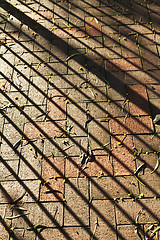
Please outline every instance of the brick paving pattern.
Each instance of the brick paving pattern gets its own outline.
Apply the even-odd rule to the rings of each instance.
[[[100,240],[110,239],[115,240],[160,239],[160,166],[160,44],[160,4],[158,0],[55,0],[0,0],[0,7],[0,239],[5,240],[17,239],[22,240],[61,240],[65,239],[74,240]]]

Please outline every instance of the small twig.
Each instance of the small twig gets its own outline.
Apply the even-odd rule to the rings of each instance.
[[[3,216],[2,219],[2,223],[4,221],[6,214],[6,212],[7,208],[5,207]]]
[[[98,216],[95,223],[95,226],[92,237],[91,236],[91,240],[94,238],[96,231],[98,225],[99,227],[98,222]]]
[[[11,220],[17,218],[22,217],[26,215],[29,215],[31,213],[23,213],[25,214],[15,215],[17,216],[6,217],[6,219]]]
[[[54,215],[53,219],[54,218],[55,218],[58,211],[58,206],[57,205]]]
[[[151,173],[152,174],[159,168],[160,162],[160,158],[158,158],[157,161],[156,165],[154,169]]]
[[[134,170],[134,175],[138,176],[137,175],[138,173],[146,168],[146,163],[144,163],[140,165],[136,170],[135,172]]]
[[[137,175],[135,175],[136,180],[141,184],[144,186],[145,186],[147,185],[143,183]]]
[[[75,145],[72,145],[66,148],[62,150],[65,151],[69,149]]]
[[[22,139],[19,139],[13,146],[14,149],[17,149],[20,145],[22,143]]]
[[[26,228],[26,230],[30,231],[34,231],[40,228],[42,229],[47,228],[47,227],[43,225],[38,224],[34,226],[29,228]]]
[[[66,61],[68,61],[73,57],[77,55],[84,55],[85,53],[86,52],[82,53],[75,53],[66,58],[65,62]]]
[[[96,98],[96,97],[94,93],[91,88],[88,87],[88,88],[92,94],[94,98],[95,100]]]
[[[99,147],[92,149],[92,151],[94,151],[100,149],[101,149],[106,146],[110,144],[110,142],[107,143]]]
[[[157,233],[155,232],[159,232],[160,230],[160,226],[158,226],[152,233],[150,236],[150,238],[154,238],[152,237]]]
[[[43,116],[47,117],[47,116],[50,111],[46,111],[45,113],[41,114],[35,118],[37,119]]]
[[[86,121],[85,124],[85,129],[86,129],[88,124],[93,120],[93,117],[92,117]]]
[[[32,142],[38,141],[36,140],[38,139],[33,139],[31,140],[27,140],[27,144],[26,142],[23,146],[25,146],[31,143]]]

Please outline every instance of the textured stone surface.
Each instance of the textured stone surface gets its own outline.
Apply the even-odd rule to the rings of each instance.
[[[139,194],[138,184],[136,179],[132,176],[120,176],[122,177],[117,177],[113,178],[109,177],[102,177],[98,179],[97,178],[93,178],[93,183],[91,181],[91,197],[93,197],[95,199],[103,199],[126,198],[130,197],[127,195],[131,193],[135,195],[133,196],[138,196]],[[94,183],[95,181],[97,185],[97,187]]]
[[[135,162],[133,161],[134,157],[133,152],[133,141],[132,136],[126,135],[128,136],[119,136],[111,137],[112,149],[113,149],[112,153],[113,157],[113,162],[114,174],[115,176],[120,175],[128,175],[132,174],[135,167]]]
[[[96,234],[95,236],[102,238],[108,236],[106,237],[110,236],[112,239],[116,239],[115,219],[115,213],[114,206],[114,202],[112,202],[108,200],[95,200],[92,202],[93,208],[92,210],[92,207],[90,212],[91,222],[91,228],[93,232],[95,228],[96,221],[98,221],[98,224]],[[96,211],[93,210],[96,209]]]
[[[118,134],[132,134],[149,133],[153,133],[153,126],[152,119],[148,116],[145,116],[141,117],[137,117],[121,118],[111,119],[110,121],[111,133],[115,135]]]
[[[139,213],[143,209],[138,220],[144,232],[153,222],[155,230],[160,221],[159,204],[160,187],[159,180],[160,125],[154,122],[156,115],[160,113],[160,85],[159,80],[160,36],[159,18],[160,10],[159,1],[128,0],[124,1],[109,0],[105,1],[92,0],[82,1],[52,1],[48,0],[32,1],[11,0],[1,5],[0,12],[0,119],[0,218],[5,218],[0,225],[0,238],[7,240],[16,239],[36,240],[44,239],[49,240],[55,239],[60,240],[67,239],[84,240],[99,239],[128,240],[132,239],[136,240],[140,237],[135,231],[135,221]],[[92,150],[93,155],[86,164],[80,163],[82,154],[89,156]],[[47,227],[42,230],[37,224]],[[145,170],[141,170],[145,162]],[[8,217],[13,217],[12,222]],[[138,171],[136,179],[135,171]]]
[[[142,67],[140,58],[129,58],[125,59],[121,58],[123,59],[116,59],[110,60],[105,62],[105,67],[106,71],[110,72],[125,71],[141,70]]]
[[[28,219],[34,226],[38,224],[48,227],[52,227],[56,226],[56,223],[60,225],[61,226],[62,224],[63,216],[62,214],[63,208],[61,204],[62,203],[47,202],[49,203],[42,203],[38,205],[39,204],[32,203],[28,203],[24,204],[24,208],[28,210],[26,211],[29,212]],[[15,226],[19,228],[26,227],[28,227],[28,225],[23,218],[17,218],[19,219],[14,219],[12,224],[14,228]],[[15,216],[17,212],[18,211],[14,211]]]
[[[13,201],[17,199],[23,195],[25,191],[25,190],[21,184],[24,183],[28,189],[29,191],[29,193],[26,193],[24,196],[22,201],[25,202],[34,202],[38,199],[39,195],[39,190],[40,182],[36,180],[32,181],[27,181],[20,183],[16,181],[7,181],[1,182],[1,190],[0,195],[1,203],[5,203],[10,202],[8,203],[13,203]]]
[[[62,201],[64,198],[64,180],[60,178],[55,179],[53,178],[54,179],[49,179],[49,176],[47,176],[46,182],[43,183],[45,184],[41,184],[40,196],[40,200],[43,201]]]
[[[80,179],[78,180],[79,188],[77,188],[77,181],[74,177],[74,179],[69,179],[72,185],[70,186],[70,185],[66,183],[65,186],[65,198],[67,203],[67,207],[72,208],[70,209],[74,212],[72,214],[66,209],[68,208],[64,208],[64,226],[75,226],[84,225],[88,226],[89,224],[89,208],[88,204],[84,201],[82,195],[86,198],[88,199],[88,181],[85,179]],[[73,187],[70,187],[72,186],[73,184]],[[80,190],[80,194],[79,192]]]
[[[147,94],[145,86],[138,84],[140,85],[136,84],[138,85],[132,85],[128,87],[128,96],[130,103],[129,101],[130,113],[132,115],[150,115],[150,108]]]
[[[131,200],[127,200],[123,202],[119,202],[116,208],[117,223],[120,224],[125,224],[130,222],[132,223],[134,222],[139,211],[144,207],[143,212],[145,213],[141,215],[139,219],[139,223],[145,223],[149,222],[153,223],[158,221],[159,215],[160,214],[158,210],[156,210],[158,205],[159,205],[159,199],[143,199],[136,202],[135,202]]]
[[[65,127],[65,121],[58,121],[60,122],[56,122],[56,126],[53,122],[37,122],[35,127],[33,124],[29,123],[27,123],[25,124],[24,133],[27,137],[28,138],[32,139],[37,138],[41,138],[41,136],[48,137],[60,137],[62,134]]]

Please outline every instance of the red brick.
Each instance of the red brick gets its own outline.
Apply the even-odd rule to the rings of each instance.
[[[100,176],[102,171],[102,175],[105,176],[113,175],[113,173],[112,162],[108,160],[108,156],[107,155],[105,156],[95,156],[95,161],[91,162],[88,165],[89,170],[90,168],[90,176]]]
[[[110,122],[111,133],[114,135],[131,134],[138,134],[149,133],[153,133],[154,129],[153,128],[152,120],[151,118],[147,116],[142,116],[144,117],[130,117],[126,118],[122,117],[122,118],[111,119]]]
[[[66,30],[68,31],[69,37],[73,37],[71,36],[79,38],[85,37],[85,28],[83,27],[79,27],[81,28],[70,28],[72,29],[68,28]]]
[[[130,110],[130,114],[133,115],[150,115],[150,108],[148,100],[147,92],[146,91],[146,87],[143,85],[138,84],[136,85],[132,85],[128,86],[128,97],[130,101],[129,104]]]
[[[147,86],[147,91],[149,98],[149,99],[156,98],[160,98],[160,85],[152,84]]]
[[[114,174],[115,176],[120,175],[132,175],[135,168],[135,162],[131,160],[135,159],[134,158],[133,153],[133,143],[132,136],[126,135],[128,136],[121,136],[111,137],[112,149],[114,150],[112,151],[113,157],[113,162]],[[120,146],[119,143],[122,143]]]
[[[99,19],[92,17],[86,17],[85,19],[86,23],[85,26],[87,35],[94,37],[98,36],[102,36],[101,27],[101,21],[100,23]]]
[[[65,161],[64,157],[50,157],[49,156],[48,161],[44,159],[43,162],[42,177],[47,180],[49,180],[49,178],[54,177],[64,177],[64,167]],[[59,172],[60,170],[60,174]]]
[[[140,70],[142,67],[141,63],[141,59],[139,58],[129,58],[125,59],[121,58],[122,59],[112,59],[108,61],[105,61],[105,67],[106,71],[110,72],[123,71],[127,71]]]
[[[50,122],[38,122],[36,123],[37,127],[35,126],[31,123],[26,123],[24,129],[24,133],[27,137],[28,138],[32,139],[36,138],[46,137],[45,135],[46,135],[47,135],[47,139],[48,138],[56,137],[60,137],[62,134],[63,133],[61,129],[58,128],[61,127],[59,128],[65,129],[65,121],[58,121],[60,122],[55,122],[57,123],[59,127],[56,126],[55,125],[54,123]],[[40,130],[37,128],[40,128],[45,134],[42,134]]]
[[[58,179],[49,179],[49,182],[43,185],[41,185],[40,198],[41,201],[59,201],[64,199],[64,179],[60,178],[56,178]],[[50,187],[47,187],[48,186]]]
[[[111,163],[108,159],[108,156],[95,156],[95,160],[92,162],[88,162],[87,164],[87,168],[83,171],[82,172],[80,176],[86,176],[84,175],[91,176],[101,176],[101,171],[103,176],[113,175],[112,161]],[[78,163],[80,162],[80,158],[76,157],[72,157],[71,159],[66,159],[66,177],[77,177],[79,172],[79,168]],[[83,166],[82,167],[83,169]]]
[[[78,165],[78,164],[80,161],[80,157],[73,157],[71,158],[72,157],[66,159],[65,177],[66,175],[67,179],[69,177],[77,177],[78,175],[79,170]]]
[[[66,38],[70,37],[69,38],[73,36],[74,37],[85,37],[85,28],[81,27],[82,28],[66,28],[62,29],[56,28],[58,29],[53,29],[52,32],[55,36],[56,37],[62,38]]]
[[[46,105],[48,106],[47,110],[51,112],[48,113],[48,115],[52,120],[62,120],[66,118],[66,112],[65,114],[66,110],[66,97],[58,92],[59,91],[53,90],[49,90],[48,93],[51,99],[52,100],[48,100],[48,104]],[[54,105],[57,104],[58,106]]]

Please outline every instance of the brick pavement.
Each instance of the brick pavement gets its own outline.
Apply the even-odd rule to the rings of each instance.
[[[154,120],[160,112],[160,85],[159,81],[160,71],[160,30],[159,23],[160,5],[158,0],[76,0],[1,0],[0,5],[0,182],[0,239],[5,240],[19,239],[34,240],[44,239],[48,240],[57,239],[83,240],[103,239],[123,240],[138,239],[160,239],[159,229],[160,215],[160,172],[159,163],[160,141],[160,123]]]

